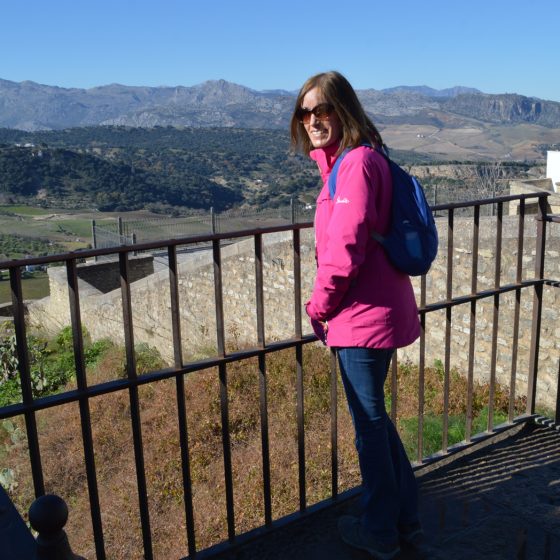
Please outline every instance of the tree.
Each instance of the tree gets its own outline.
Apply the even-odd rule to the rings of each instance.
[[[499,183],[505,175],[502,161],[494,161],[494,162],[477,166],[477,180],[480,191],[484,198],[495,198],[499,194]],[[492,208],[492,215],[495,215],[495,206],[493,203]]]

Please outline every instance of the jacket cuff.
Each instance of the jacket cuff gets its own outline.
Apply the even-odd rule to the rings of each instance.
[[[312,319],[320,321],[324,321],[324,317],[320,316],[317,312],[311,300],[305,303],[305,309],[308,316]]]

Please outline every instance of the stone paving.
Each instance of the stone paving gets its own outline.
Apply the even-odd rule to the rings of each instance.
[[[560,560],[560,432],[553,426],[526,424],[460,454],[447,458],[436,465],[417,472],[420,488],[420,510],[430,552],[425,558],[436,560]],[[336,526],[338,516],[357,511],[357,502],[354,498],[277,530],[236,550],[219,556],[223,560],[366,560],[372,556],[350,548],[340,540]],[[398,560],[414,560],[420,557],[413,549],[403,549]]]

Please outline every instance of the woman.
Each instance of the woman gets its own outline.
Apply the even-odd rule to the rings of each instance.
[[[318,198],[315,219],[317,274],[311,299],[305,305],[314,326],[322,325],[328,346],[336,348],[342,378],[354,426],[363,487],[362,497],[363,509],[360,518],[346,516],[339,519],[339,529],[344,542],[367,551],[377,558],[387,560],[398,556],[400,539],[410,543],[421,535],[417,509],[417,488],[415,478],[399,437],[385,409],[383,386],[394,349],[412,343],[420,334],[418,311],[409,277],[395,269],[388,260],[382,248],[370,235],[373,230],[383,235],[389,227],[392,192],[392,180],[387,162],[378,151],[384,148],[380,134],[366,114],[349,82],[339,72],[325,72],[309,78],[299,92],[291,122],[292,145],[307,154],[318,164],[324,183]],[[337,158],[346,148],[351,148],[342,161],[338,171],[334,200],[329,196],[328,177]]]

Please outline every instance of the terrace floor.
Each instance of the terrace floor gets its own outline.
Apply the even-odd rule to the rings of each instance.
[[[560,560],[560,433],[559,426],[528,423],[512,429],[467,450],[417,471],[420,488],[420,507],[427,542],[432,550],[427,557],[439,560],[476,560],[537,559]],[[223,560],[366,560],[370,555],[350,548],[339,539],[336,520],[341,514],[357,512],[357,499],[353,498],[278,529],[267,535],[219,556]],[[402,549],[400,560],[411,560],[419,557],[414,551]]]

